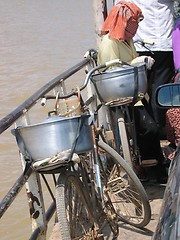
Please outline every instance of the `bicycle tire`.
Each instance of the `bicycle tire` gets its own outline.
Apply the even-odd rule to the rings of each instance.
[[[101,151],[107,155],[108,166],[106,172],[107,178],[107,183],[105,191],[108,191],[111,201],[116,211],[119,220],[137,227],[141,228],[146,226],[149,222],[151,218],[151,209],[148,197],[144,188],[142,184],[132,169],[122,157],[112,148],[107,144],[100,140],[98,142],[99,153]]]
[[[59,176],[56,187],[56,194],[57,216],[58,218],[60,235],[62,240],[83,239],[94,239],[99,234],[96,232],[96,224],[93,216],[92,209],[87,200],[83,186],[78,176],[74,172],[68,171]]]

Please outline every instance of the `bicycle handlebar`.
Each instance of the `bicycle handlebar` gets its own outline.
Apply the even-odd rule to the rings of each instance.
[[[144,40],[137,40],[133,43],[137,43],[142,45],[143,46],[147,44],[148,45],[153,45],[156,44],[152,41],[150,41],[146,40],[148,41]]]
[[[135,43],[139,44],[153,54],[154,54],[152,50],[151,52],[151,48],[150,50],[149,47],[146,46],[146,44],[148,45],[152,45],[156,44],[152,41],[138,40],[133,43]]]
[[[106,67],[110,67],[118,64],[122,64],[123,63],[120,59],[117,59],[109,61],[104,64]]]
[[[111,66],[126,64],[127,66],[127,63],[123,62],[119,59],[114,59],[116,60],[112,60],[105,63],[97,66],[91,69],[87,74],[85,80],[83,84],[79,89],[79,91],[81,91],[86,88],[87,85],[89,81],[91,75],[96,71],[100,69],[112,67]],[[57,97],[60,99],[66,99],[71,97],[75,95],[77,95],[77,90],[72,90],[71,92],[65,95]],[[41,102],[41,105],[45,105],[45,101],[48,99],[53,99],[56,97],[54,96],[47,96],[43,98]]]

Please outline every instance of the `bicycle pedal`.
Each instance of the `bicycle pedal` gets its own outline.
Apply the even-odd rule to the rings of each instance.
[[[142,167],[152,167],[157,165],[158,163],[159,162],[155,159],[148,159],[146,160],[142,160],[141,163]]]

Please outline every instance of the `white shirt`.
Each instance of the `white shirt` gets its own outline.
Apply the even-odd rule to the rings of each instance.
[[[174,24],[173,15],[173,1],[171,0],[129,0],[127,1],[135,3],[140,9],[141,9],[144,16],[144,18],[139,24],[139,26],[136,34],[134,38],[133,39],[135,42],[139,40],[143,40],[148,42],[152,42],[155,44],[153,45],[146,44],[147,47],[153,51],[172,51],[172,29]],[[139,44],[135,43],[136,49],[138,51],[147,51],[144,47]],[[115,4],[119,2],[119,0],[115,0]]]

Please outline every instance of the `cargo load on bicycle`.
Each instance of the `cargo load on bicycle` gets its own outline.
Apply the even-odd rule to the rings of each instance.
[[[147,82],[146,67],[145,63],[140,63],[142,64],[131,65],[123,64],[119,66],[114,67],[105,71],[100,72],[96,73],[91,77],[91,81],[92,81],[94,85],[99,98],[102,103],[109,105],[116,105],[130,102],[135,101],[137,101],[143,98],[145,93],[146,93],[147,87]]]

